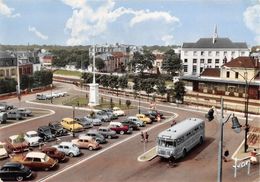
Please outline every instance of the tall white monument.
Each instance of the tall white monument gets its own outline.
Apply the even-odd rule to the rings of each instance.
[[[89,92],[89,101],[88,105],[90,106],[94,106],[99,105],[99,94],[98,90],[99,84],[98,85],[95,81],[95,44],[93,47],[93,83],[89,84],[90,89]]]

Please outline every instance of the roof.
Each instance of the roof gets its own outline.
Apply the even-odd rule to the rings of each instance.
[[[17,139],[19,135],[13,135],[9,137],[12,141],[13,140]]]
[[[93,140],[93,137],[92,136],[80,135],[78,139],[92,140]]]
[[[13,167],[20,167],[23,165],[21,163],[17,162],[7,162],[2,166],[6,167],[10,167],[8,166]]]
[[[228,38],[215,38],[215,43],[213,43],[213,38],[200,38],[197,42],[193,43],[189,42],[190,43],[183,43],[182,49],[183,48],[210,48],[214,49],[219,48],[235,48],[235,49],[239,48],[248,49],[248,47],[246,43],[244,42],[233,42]]]
[[[46,154],[41,152],[30,152],[26,154],[26,157],[30,157],[34,158],[35,157],[40,158],[42,158],[40,159],[45,158]]]
[[[0,58],[15,58],[13,55],[5,51],[0,51]]]
[[[37,132],[35,131],[30,131],[26,132],[28,135],[37,134]]]
[[[201,76],[218,77],[220,77],[220,69],[218,68],[207,68],[201,73]]]
[[[171,139],[175,139],[184,134],[188,131],[193,128],[199,124],[204,123],[204,120],[203,120],[199,118],[189,118],[185,120],[165,130],[160,133],[159,133],[158,137],[168,138]]]
[[[242,57],[238,57],[224,64],[223,67],[229,67],[246,68],[259,68],[260,70],[260,65],[259,61],[255,59],[252,57],[244,57],[240,56]]]

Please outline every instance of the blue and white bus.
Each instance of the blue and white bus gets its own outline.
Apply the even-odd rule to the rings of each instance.
[[[159,134],[157,138],[157,144],[156,148],[157,152],[157,155],[164,158],[168,158],[173,157],[176,159],[183,157],[185,157],[188,151],[189,151],[195,146],[203,143],[205,136],[205,124],[204,120],[197,118],[189,118],[165,130],[160,133]]]

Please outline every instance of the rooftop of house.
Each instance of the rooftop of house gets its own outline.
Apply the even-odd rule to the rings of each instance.
[[[259,60],[255,59],[252,57],[238,57],[234,59],[233,59],[230,61],[224,64],[223,67],[231,67],[235,68],[233,67],[240,68],[253,68],[257,69],[256,68],[260,69],[260,64]]]
[[[183,48],[207,48],[211,49],[220,48],[232,48],[236,49],[239,48],[244,49],[248,49],[248,47],[246,43],[244,42],[233,42],[228,38],[215,38],[213,42],[213,38],[200,38],[197,42],[193,43],[189,42],[190,43],[183,43],[182,49]]]
[[[201,73],[200,77],[201,76],[216,77],[220,77],[220,69],[218,68],[207,68]]]

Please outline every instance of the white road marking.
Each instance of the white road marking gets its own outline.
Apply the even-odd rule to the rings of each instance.
[[[66,167],[60,171],[59,171],[54,174],[49,175],[43,178],[38,180],[38,182],[45,181],[43,182],[50,180],[50,179],[63,173],[64,172],[65,172],[93,158],[111,149],[139,135],[141,134],[138,132],[126,138],[121,141],[115,143],[110,146],[109,146],[86,158],[85,158],[78,162],[70,165]],[[168,119],[167,119],[162,122],[152,126],[149,128],[144,130],[149,131],[155,128],[168,122],[177,117],[178,117],[178,114],[174,114],[176,115],[172,117]]]
[[[23,121],[19,121],[15,123],[6,125],[7,126],[2,126],[1,125],[0,130],[11,127],[17,125],[22,124],[20,123],[25,123],[33,120],[38,119],[49,116],[55,114],[55,111],[47,109],[36,108],[34,109],[39,109],[48,111],[51,113],[40,116],[28,119]]]

